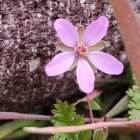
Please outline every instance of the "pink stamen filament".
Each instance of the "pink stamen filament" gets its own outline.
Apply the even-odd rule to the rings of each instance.
[[[83,45],[85,44],[81,44],[77,47],[76,47],[75,51],[77,55],[81,57],[85,57],[87,55],[88,49],[88,48]]]

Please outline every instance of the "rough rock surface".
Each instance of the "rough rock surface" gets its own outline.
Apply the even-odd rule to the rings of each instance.
[[[89,22],[101,15],[104,15],[108,17],[110,21],[110,24],[107,36],[104,38],[107,42],[105,51],[112,54],[119,59],[125,64],[127,63],[127,56],[125,52],[119,31],[117,23],[114,17],[112,8],[107,0],[0,0],[0,111],[16,111],[25,112],[29,111],[46,106],[48,106],[54,102],[56,98],[67,98],[73,96],[74,94],[78,94],[78,87],[75,80],[75,75],[74,71],[68,72],[62,75],[55,77],[47,77],[44,72],[44,65],[49,62],[54,55],[58,53],[54,45],[57,39],[55,31],[53,27],[53,22],[58,18],[65,18],[71,21],[76,25],[80,23],[80,22],[86,26]],[[107,78],[111,76],[106,76],[102,73],[100,73],[97,76],[99,80],[105,77]]]

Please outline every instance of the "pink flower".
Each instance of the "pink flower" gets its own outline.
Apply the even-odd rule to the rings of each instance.
[[[122,73],[123,69],[123,64],[117,60],[117,59],[110,55],[106,53],[99,51],[104,48],[104,41],[100,40],[106,35],[109,23],[107,18],[105,16],[101,16],[96,20],[90,23],[84,31],[84,26],[80,25],[76,29],[73,25],[73,24],[68,21],[64,19],[58,19],[54,22],[54,26],[60,39],[63,42],[60,42],[60,41],[56,43],[56,47],[63,52],[55,56],[50,63],[47,64],[45,68],[45,72],[50,76],[55,76],[63,73],[72,69],[77,66],[76,72],[77,78],[78,83],[81,90],[87,94],[92,92],[94,88],[95,75],[93,74],[96,72],[96,68],[107,74],[116,75],[118,75]]]

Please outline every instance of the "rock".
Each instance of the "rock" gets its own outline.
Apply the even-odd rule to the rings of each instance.
[[[53,22],[58,18],[65,18],[71,21],[74,25],[78,25],[80,22],[86,26],[91,20],[96,19],[101,15],[107,16],[110,21],[110,24],[107,36],[104,39],[107,43],[105,51],[112,54],[119,59],[125,64],[129,63],[128,62],[126,54],[124,50],[123,43],[119,32],[117,23],[114,16],[112,8],[107,0],[54,0],[9,0],[1,0],[0,3],[0,111],[12,111],[27,112],[44,107],[48,107],[54,103],[57,98],[65,99],[73,96],[79,92],[78,87],[76,83],[75,76],[75,71],[68,72],[62,75],[55,77],[47,77],[44,72],[44,66],[60,51],[57,51],[54,44],[57,40],[56,33],[53,27]],[[100,78],[105,77],[104,73],[100,73]]]

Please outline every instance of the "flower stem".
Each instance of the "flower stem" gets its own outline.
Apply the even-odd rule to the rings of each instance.
[[[89,112],[91,120],[91,123],[94,123],[94,119],[92,110],[90,97],[88,93],[87,96],[88,103],[89,111]]]
[[[78,126],[60,126],[39,128],[35,127],[26,127],[25,126],[24,131],[33,133],[38,134],[53,134],[68,133],[74,133],[82,131],[86,131],[87,130],[92,129],[96,130],[94,129],[105,128],[116,128],[114,129],[120,128],[118,129],[122,128],[124,129],[126,127],[131,127],[129,128],[133,129],[137,128],[138,131],[140,128],[140,120],[136,120],[138,121],[131,121],[115,122],[102,122],[96,123],[92,124],[94,123]]]
[[[30,120],[43,120],[50,121],[51,119],[51,117],[50,116],[40,115],[27,114],[12,112],[0,112],[0,120],[7,120],[11,119],[18,120],[18,119],[21,120],[19,119]]]

